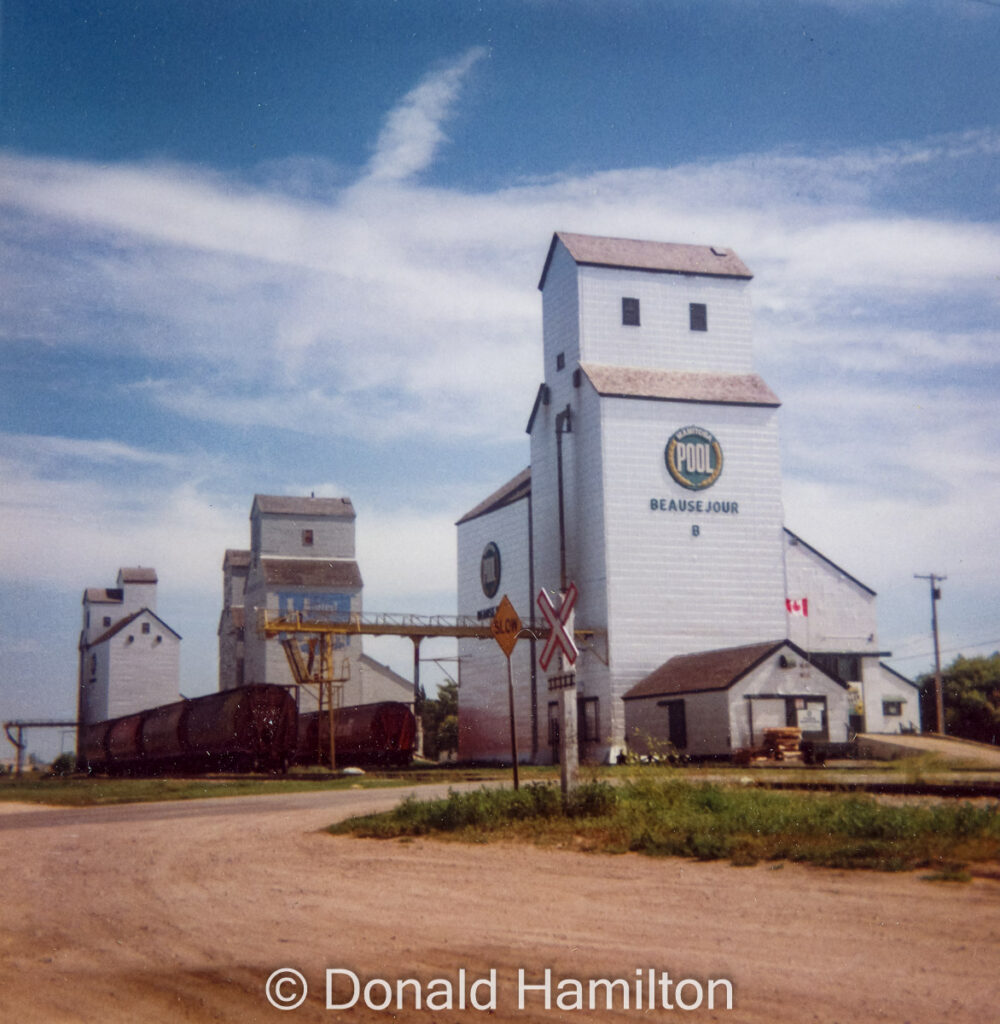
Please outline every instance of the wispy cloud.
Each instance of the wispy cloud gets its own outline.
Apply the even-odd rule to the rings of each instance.
[[[445,138],[443,124],[459,94],[463,80],[475,63],[485,57],[487,51],[480,46],[471,49],[455,62],[426,76],[387,117],[377,142],[367,177],[374,182],[400,181],[409,178],[427,168]]]

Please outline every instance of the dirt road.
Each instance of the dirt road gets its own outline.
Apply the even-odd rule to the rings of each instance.
[[[396,791],[263,798],[92,810],[10,811],[0,816],[0,849],[5,883],[0,922],[0,1021],[28,1024],[238,1021],[569,1021],[694,1020],[800,1024],[885,1021],[936,1024],[994,1020],[1000,991],[1000,881],[978,878],[970,884],[926,883],[914,875],[884,875],[765,865],[751,868],[494,845],[471,846],[432,841],[382,842],[330,837],[317,830],[343,815],[398,799]],[[451,985],[454,1008],[413,1011],[411,986],[403,1010],[365,1008],[325,1009],[325,970],[352,970],[361,982],[417,978],[441,1007]],[[285,1013],[269,1006],[264,985],[273,970],[286,967],[298,969],[311,988],[300,1008]],[[467,984],[495,973],[495,1009],[457,1008],[461,969]],[[630,1008],[624,1010],[619,986],[613,1010],[587,1008],[590,978],[622,979],[630,990]],[[545,1010],[542,990],[525,990],[525,1009],[518,1009],[518,970],[527,984],[542,984],[549,967],[553,1006]],[[725,1010],[725,986],[715,987],[716,1009],[705,1008],[712,979],[732,981],[734,1009]],[[348,975],[334,975],[333,1002],[346,1002],[352,992]],[[295,978],[275,988],[275,998],[293,1000]],[[564,1009],[574,1001],[578,981],[585,1009]],[[380,1003],[387,990],[370,985],[371,1002]],[[660,1002],[648,1010],[650,980]],[[491,989],[475,990],[485,1006]],[[638,981],[643,1008],[635,1008]]]

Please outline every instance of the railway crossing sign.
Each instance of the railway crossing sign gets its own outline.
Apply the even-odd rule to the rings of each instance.
[[[541,653],[539,660],[543,669],[547,671],[551,660],[557,649],[561,651],[566,661],[570,666],[574,665],[579,653],[573,635],[572,614],[578,594],[575,583],[570,583],[567,589],[562,595],[561,605],[556,609],[544,588],[539,591],[537,603],[550,629],[550,634]]]
[[[504,595],[491,622],[491,633],[509,660],[518,639],[522,624],[513,606],[508,597]]]

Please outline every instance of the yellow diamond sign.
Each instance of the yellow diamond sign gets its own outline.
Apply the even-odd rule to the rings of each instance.
[[[491,623],[491,633],[507,657],[510,658],[517,641],[522,624],[512,604],[506,595],[504,595]]]

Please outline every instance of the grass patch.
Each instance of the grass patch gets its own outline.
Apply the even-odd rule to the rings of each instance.
[[[333,776],[325,768],[296,768],[290,776],[254,775],[189,776],[181,778],[151,777],[63,776],[30,772],[19,777],[12,775],[0,776],[0,802],[15,802],[62,806],[83,806],[304,792],[326,789],[380,788],[439,783],[504,780],[510,777],[510,771],[493,767],[438,766],[425,763],[406,768],[368,771],[365,775]],[[558,769],[544,766],[522,769],[522,776],[540,780],[553,778]]]
[[[978,807],[969,803],[926,806],[887,806],[866,795],[808,794],[689,782],[672,778],[645,778],[615,786],[596,781],[579,786],[565,803],[555,786],[533,784],[516,791],[482,789],[433,801],[408,799],[392,812],[351,819],[330,828],[333,833],[382,838],[445,834],[468,841],[511,838],[602,852],[633,851],[655,856],[676,856],[707,860],[727,859],[735,865],[751,865],[763,860],[805,862],[832,867],[893,871],[949,865],[960,871],[968,861],[997,859],[1000,854],[1000,817],[996,806]]]
[[[321,779],[288,779],[254,776],[239,778],[129,778],[79,777],[73,778],[47,777],[0,780],[0,801],[74,807],[287,793],[333,789],[395,787],[410,784],[413,780],[402,778],[387,779],[372,775]]]

